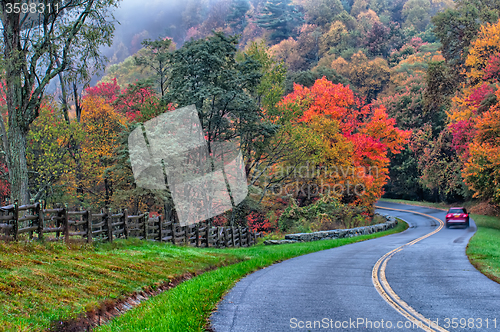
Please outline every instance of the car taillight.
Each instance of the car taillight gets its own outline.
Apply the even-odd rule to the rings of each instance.
[[[461,217],[464,218],[468,217],[468,214],[461,214]]]
[[[448,214],[447,213],[446,218],[451,218],[454,216],[452,214]]]

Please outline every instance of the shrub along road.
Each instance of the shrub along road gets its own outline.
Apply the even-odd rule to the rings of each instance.
[[[473,220],[469,229],[455,228],[446,229],[439,220],[444,220],[445,211],[422,207],[380,202],[379,206],[407,211],[390,211],[390,214],[407,221],[411,227],[406,232],[297,257],[256,272],[241,280],[225,297],[211,318],[213,328],[218,332],[231,331],[256,331],[323,330],[327,327],[343,331],[400,331],[404,330],[455,331],[466,329],[493,331],[500,329],[500,316],[497,305],[500,294],[500,285],[489,279],[475,269],[469,262],[465,253],[467,243],[476,230]]]

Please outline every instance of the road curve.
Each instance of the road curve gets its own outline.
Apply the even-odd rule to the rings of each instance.
[[[407,221],[411,227],[405,232],[297,257],[258,271],[242,279],[223,299],[211,317],[212,328],[217,332],[288,331],[461,331],[500,331],[500,286],[477,271],[469,262],[465,254],[465,248],[476,227],[471,219],[471,228],[443,228],[439,220],[444,220],[445,212],[441,210],[383,202],[377,206],[407,211],[379,210]],[[410,211],[426,214],[415,214]]]

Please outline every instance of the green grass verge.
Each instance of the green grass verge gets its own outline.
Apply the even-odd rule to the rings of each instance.
[[[116,299],[140,291],[145,287],[153,287],[188,272],[203,271],[213,267],[231,264],[241,261],[243,257],[230,251],[218,251],[184,247],[175,247],[171,245],[137,240],[129,240],[93,246],[69,246],[59,243],[44,244],[38,243],[10,243],[0,242],[0,331],[40,331],[48,328],[52,321],[69,319],[75,317],[79,314],[93,309],[108,299]]]
[[[429,207],[440,209],[447,209],[452,205],[448,205],[444,203],[436,203],[421,201],[413,201],[398,199],[391,199],[383,198],[378,201],[384,202],[395,203],[410,205],[418,206]]]
[[[500,218],[496,217],[472,214],[472,217],[478,227],[478,230],[470,241],[467,247],[467,254],[471,263],[480,271],[491,279],[499,283],[500,283]]]
[[[379,237],[403,231],[407,228],[407,224],[400,221],[396,228],[383,232],[352,238],[270,246],[259,245],[248,248],[238,248],[225,250],[238,256],[248,258],[245,261],[205,273],[183,283],[172,289],[144,302],[138,307],[113,320],[107,324],[94,330],[99,332],[110,331],[156,331],[160,332],[169,331],[177,331],[181,332],[192,331],[204,331],[208,318],[224,294],[230,290],[236,282],[249,273],[281,261],[305,254]]]
[[[470,214],[477,226],[477,231],[468,243],[466,253],[470,261],[479,271],[493,280],[500,283],[500,217],[488,216],[476,214]],[[420,202],[392,199],[381,199],[381,201],[414,205],[438,208],[447,209],[450,205],[438,203]]]

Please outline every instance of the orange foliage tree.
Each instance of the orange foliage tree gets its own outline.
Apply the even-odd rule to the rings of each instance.
[[[82,171],[85,177],[80,185],[83,185],[83,192],[87,202],[101,206],[109,206],[111,197],[113,193],[113,187],[106,172],[106,168],[110,166],[110,159],[119,145],[120,133],[125,127],[126,119],[119,113],[103,98],[89,94],[83,97],[81,122],[82,132],[86,139],[82,140],[79,152]]]
[[[477,117],[474,124],[475,134],[473,139],[469,146],[469,157],[465,164],[463,173],[466,183],[474,192],[474,196],[480,198],[488,200],[492,200],[495,204],[500,205],[500,102],[496,102],[498,103]],[[500,89],[496,93],[497,100],[500,100]]]
[[[371,107],[362,103],[349,88],[340,84],[335,84],[323,78],[316,81],[311,88],[295,85],[294,91],[283,99],[279,105],[280,112],[276,115],[277,121],[284,120],[297,127],[307,128],[308,135],[301,138],[318,142],[310,152],[311,157],[308,161],[309,173],[314,175],[312,181],[317,185],[331,189],[328,193],[336,195],[346,202],[359,205],[370,206],[383,194],[383,186],[388,178],[389,151],[395,154],[399,153],[410,136],[410,132],[401,130],[395,127],[395,120],[388,117],[384,107]]]
[[[466,77],[469,79],[463,85],[461,91],[454,97],[452,107],[448,114],[450,130],[453,136],[453,144],[463,163],[462,175],[466,183],[474,192],[474,196],[500,204],[500,129],[500,103],[500,21],[494,24],[487,24],[481,27],[478,38],[472,42],[465,63],[467,67]]]

